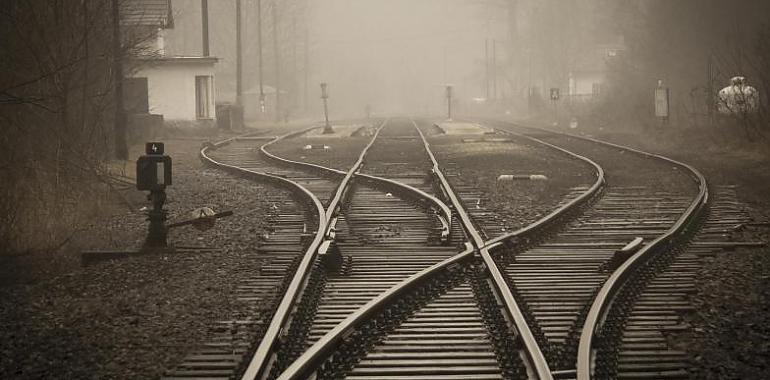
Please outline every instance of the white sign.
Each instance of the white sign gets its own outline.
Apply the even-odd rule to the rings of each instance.
[[[664,87],[660,87],[655,89],[655,116],[660,117],[669,117],[669,89]]]

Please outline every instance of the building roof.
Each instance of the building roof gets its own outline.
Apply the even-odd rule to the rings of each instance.
[[[173,28],[173,21],[171,0],[121,0],[121,23],[130,26],[147,26],[165,28]]]

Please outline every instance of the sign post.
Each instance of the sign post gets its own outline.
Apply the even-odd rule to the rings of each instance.
[[[667,125],[669,118],[669,89],[663,85],[663,81],[658,79],[658,84],[655,90],[655,95],[654,99],[655,105],[655,116],[661,119],[661,125]]]
[[[553,125],[558,126],[559,124],[558,111],[558,102],[560,98],[560,89],[558,88],[551,88],[550,91],[550,99],[552,102],[554,106],[554,121]]]

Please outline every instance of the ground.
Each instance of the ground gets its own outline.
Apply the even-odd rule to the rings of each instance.
[[[212,230],[201,232],[189,227],[172,230],[169,240],[177,245],[217,247],[214,252],[150,255],[99,263],[88,267],[80,267],[80,249],[136,247],[142,243],[146,228],[145,216],[141,209],[147,204],[142,193],[130,189],[125,195],[134,206],[130,208],[120,200],[108,214],[94,221],[91,227],[76,236],[71,244],[59,251],[0,258],[0,325],[0,379],[35,379],[51,377],[76,379],[101,378],[157,378],[180,361],[196,342],[201,342],[209,335],[214,321],[227,319],[234,299],[233,288],[239,279],[258,269],[261,261],[254,253],[264,226],[259,222],[270,206],[264,198],[281,190],[244,181],[212,169],[204,168],[196,153],[206,137],[166,138],[166,153],[174,158],[174,184],[170,187],[167,206],[172,220],[186,219],[192,209],[208,205],[218,211],[233,210],[234,216],[220,220]],[[134,150],[134,157],[144,148],[138,145]]]

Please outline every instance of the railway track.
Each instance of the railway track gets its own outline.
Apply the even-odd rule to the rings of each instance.
[[[277,375],[284,366],[344,317],[353,312],[361,305],[413,273],[455,253],[454,249],[439,243],[448,243],[449,224],[445,205],[426,193],[390,180],[360,173],[354,181],[349,181],[337,189],[337,195],[327,207],[327,226],[326,239],[319,249],[319,261],[308,270],[307,279],[302,288],[302,298],[288,308],[291,316],[279,327],[284,332],[273,344],[263,340],[262,346],[273,345],[260,352],[260,347],[243,377],[250,378],[256,374],[269,377]],[[379,130],[352,169],[346,173],[346,180],[351,180],[363,162],[368,150],[376,139]],[[306,164],[273,155],[271,158],[298,167]],[[330,173],[340,173],[339,169],[323,168]],[[308,164],[316,169],[321,166]]]
[[[684,176],[695,180],[700,189],[694,196],[678,189],[652,188],[642,175],[635,184],[626,176],[616,185],[614,168],[605,184],[604,169],[589,159],[559,147],[568,137],[532,133],[524,137],[593,165],[597,174],[593,185],[573,187],[548,215],[525,227],[490,238],[489,213],[474,211],[473,205],[483,194],[455,190],[434,156],[429,143],[416,123],[406,120],[391,120],[382,125],[349,172],[278,157],[261,148],[263,160],[293,168],[275,178],[303,180],[310,186],[341,177],[334,196],[326,197],[324,217],[318,224],[323,235],[314,251],[306,253],[304,272],[297,271],[290,285],[294,297],[284,297],[278,318],[274,317],[243,378],[351,378],[384,379],[473,378],[477,379],[602,377],[609,373],[630,375],[636,364],[650,362],[631,344],[625,352],[607,345],[594,347],[583,338],[588,335],[634,336],[596,324],[596,310],[606,319],[612,303],[633,305],[622,291],[641,266],[678,239],[702,209],[707,192],[701,175],[686,165],[667,160]],[[581,363],[587,343],[589,356],[588,373]],[[661,307],[659,324],[673,320]],[[665,159],[627,150],[653,160]],[[316,185],[314,193],[323,194],[324,186]],[[459,244],[465,248],[460,252],[451,247]],[[628,306],[620,315],[628,318]],[[415,153],[421,145],[424,156]],[[256,165],[246,160],[240,164]]]
[[[597,327],[596,334],[599,338],[595,348],[593,376],[597,378],[641,379],[679,379],[692,378],[693,360],[687,353],[684,347],[677,344],[677,334],[686,334],[690,327],[687,321],[687,314],[695,310],[689,296],[695,292],[695,279],[704,257],[710,257],[725,249],[731,250],[746,244],[732,239],[731,234],[736,227],[751,220],[745,207],[738,202],[734,188],[722,186],[714,189],[712,204],[699,223],[689,231],[689,238],[662,252],[634,271],[627,281],[629,285],[620,290],[616,300],[605,313],[604,322]]]
[[[321,200],[310,191],[305,186],[326,198],[336,185],[333,180],[296,171],[286,171],[253,154],[253,145],[262,139],[236,138],[202,148],[200,153],[201,159],[210,166],[228,171],[236,175],[255,180],[268,182],[286,191],[268,200],[272,206],[270,212],[265,218],[271,227],[262,237],[263,242],[254,254],[260,256],[260,263],[251,277],[241,281],[236,288],[236,298],[241,306],[236,310],[234,319],[219,321],[211,328],[213,337],[192,350],[176,367],[165,375],[163,379],[196,378],[229,378],[235,375],[242,365],[254,341],[263,339],[268,324],[275,314],[283,295],[289,290],[290,280],[301,265],[302,259],[319,246],[322,236],[322,227],[325,223],[325,212]]]
[[[563,139],[576,140],[663,163],[694,183],[694,191],[687,192],[677,185],[669,189],[641,173],[635,173],[641,184],[633,186],[612,168],[608,175],[618,177],[623,186],[616,187],[608,185],[602,196],[579,218],[556,233],[555,238],[523,251],[514,251],[515,259],[499,259],[509,265],[507,272],[512,283],[532,314],[533,325],[539,326],[541,344],[548,353],[549,361],[556,366],[559,377],[584,379],[595,378],[614,378],[621,374],[627,378],[656,378],[683,376],[682,364],[679,352],[649,349],[653,347],[661,348],[661,344],[644,345],[645,339],[660,339],[648,328],[658,322],[663,330],[677,320],[668,313],[680,306],[681,299],[668,303],[648,293],[644,299],[638,297],[643,284],[656,281],[664,287],[650,287],[651,292],[662,289],[672,292],[663,296],[677,298],[666,275],[657,277],[661,263],[669,262],[687,241],[699,217],[706,209],[708,190],[704,177],[692,167],[667,158],[600,141],[560,135],[550,135],[548,141],[570,145]],[[623,332],[628,311],[638,298],[639,312],[631,321],[631,329]],[[525,275],[539,264],[553,269],[536,269],[531,278]],[[655,176],[666,172],[666,166],[649,173]],[[612,241],[623,246],[619,249],[603,245]],[[616,355],[620,347],[628,347],[624,355]],[[676,268],[694,268],[681,262]],[[643,344],[634,346],[640,336]],[[574,258],[588,255],[588,260]],[[627,155],[624,164],[629,162]]]
[[[697,171],[681,163],[623,148],[622,153],[631,152],[647,159],[651,158],[674,166],[675,170],[682,170],[685,182],[694,179],[700,191],[690,195],[678,189],[668,192],[651,185],[649,179],[640,178],[639,186],[624,180],[621,187],[610,181],[578,218],[560,226],[550,233],[521,239],[522,235],[514,233],[487,241],[485,249],[492,251],[497,266],[503,269],[510,290],[522,308],[522,312],[556,377],[563,378],[577,377],[581,369],[578,358],[581,335],[589,335],[593,330],[591,311],[609,302],[606,294],[607,282],[621,288],[626,282],[615,278],[628,276],[639,268],[628,263],[647,261],[662,244],[683,233],[685,228],[704,208],[706,193],[705,181]],[[482,195],[464,192],[466,205]],[[565,136],[548,135],[548,142],[563,145],[558,139]],[[588,378],[593,374],[589,363],[589,372],[579,374]],[[609,178],[619,177],[613,170]],[[583,328],[588,317],[589,328]],[[539,132],[537,138],[545,136]]]
[[[465,378],[494,379],[527,377],[527,370],[547,373],[547,369],[525,364],[520,355],[522,351],[516,342],[520,335],[529,335],[527,326],[513,321],[510,314],[516,312],[512,301],[485,263],[473,254],[483,241],[456,196],[438,167],[427,143],[418,130],[421,142],[430,161],[432,174],[439,188],[437,192],[454,208],[453,218],[460,221],[468,239],[465,250],[415,274],[384,291],[332,328],[280,375],[281,379],[316,377],[321,378]],[[506,304],[502,313],[499,301],[504,299]]]

